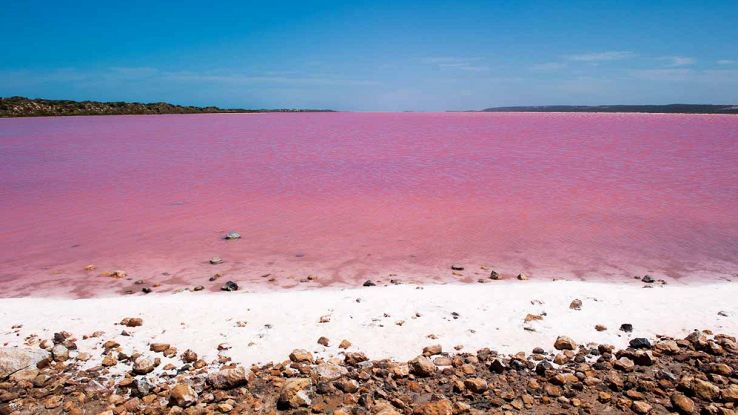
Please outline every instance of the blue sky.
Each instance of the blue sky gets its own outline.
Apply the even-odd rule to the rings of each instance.
[[[4,2],[0,12],[0,96],[22,95],[31,97],[139,101],[166,101],[183,104],[259,108],[294,107],[351,110],[461,110],[503,105],[689,103],[738,103],[738,1],[543,1],[298,1],[212,1],[188,1],[62,2],[21,0]]]

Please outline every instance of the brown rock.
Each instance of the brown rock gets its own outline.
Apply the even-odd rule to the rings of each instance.
[[[278,407],[281,409],[291,409],[308,406],[312,403],[310,396],[310,390],[312,383],[310,379],[306,378],[290,378],[285,380],[283,387],[282,387],[278,401]]]
[[[450,400],[445,399],[441,399],[433,402],[429,402],[421,405],[416,408],[414,412],[415,414],[424,415],[453,415],[453,405]]]
[[[207,383],[215,389],[231,389],[237,387],[242,386],[247,384],[247,377],[245,369],[239,365],[239,367],[222,369],[220,371],[210,374],[207,379]]]
[[[636,401],[632,403],[631,408],[635,413],[640,414],[647,414],[652,410],[652,406],[646,402],[644,401]]]
[[[105,342],[102,345],[105,350],[108,350],[116,348],[120,346],[121,345],[117,342],[112,340],[109,340]]]
[[[621,358],[615,361],[613,365],[615,368],[624,371],[628,372],[633,371],[635,366],[634,362],[630,359],[626,357],[621,357]]]
[[[437,355],[442,353],[442,349],[441,345],[431,345],[433,346],[428,346],[423,348],[423,354],[424,356],[428,356]]]
[[[600,332],[602,331],[606,331],[607,329],[606,325],[598,324],[596,326],[595,324],[595,329]]]
[[[140,375],[147,374],[153,371],[158,364],[156,360],[153,360],[146,357],[141,356],[134,361],[133,368],[133,373]]]
[[[710,382],[699,379],[695,379],[692,383],[692,389],[695,395],[706,401],[710,402],[719,396],[720,392],[719,388]]]
[[[45,399],[43,404],[45,409],[53,409],[58,407],[62,405],[63,400],[63,396],[59,395],[52,395]]]
[[[186,363],[192,363],[198,360],[198,355],[193,351],[189,349],[186,350],[186,351],[182,353],[181,358],[182,361]]]
[[[344,360],[346,364],[352,366],[356,366],[358,363],[363,362],[368,360],[367,356],[364,353],[360,352],[350,352],[345,354],[345,356]]]
[[[575,299],[570,303],[569,308],[575,310],[581,310],[582,305],[582,301],[579,299]]]
[[[478,378],[469,378],[464,381],[465,388],[475,393],[481,393],[485,392],[488,388],[488,384],[484,379]]]
[[[689,398],[683,395],[678,393],[673,393],[670,398],[672,404],[681,414],[691,414],[695,412],[695,405],[693,401]]]
[[[336,388],[346,393],[356,393],[359,389],[359,384],[356,380],[343,378],[334,383]]]
[[[335,380],[349,372],[345,367],[332,362],[323,362],[315,367],[315,371],[320,381],[331,381]]]
[[[112,356],[108,355],[105,355],[101,363],[103,365],[101,366],[109,367],[114,366],[118,363],[116,359]]]
[[[654,346],[654,350],[662,354],[675,354],[679,352],[679,347],[676,341],[672,340],[666,340],[658,342]]]
[[[527,280],[529,279],[528,275],[524,273],[521,273],[517,275],[517,279],[520,280]]]
[[[732,402],[734,403],[738,402],[738,385],[734,384],[730,385],[721,391],[721,395],[723,400],[728,402]]]
[[[176,405],[184,408],[193,405],[197,401],[198,395],[190,385],[182,383],[178,383],[175,387],[171,389],[169,397],[171,402]]]
[[[347,349],[352,346],[351,342],[345,339],[343,339],[339,345],[339,348],[342,349]]]
[[[11,374],[30,367],[34,367],[40,362],[49,357],[49,353],[43,350],[34,348],[26,348],[0,347],[0,380],[11,375]]]
[[[554,344],[555,349],[560,350],[574,350],[577,346],[576,342],[574,342],[571,338],[564,336],[559,336],[556,340]]]
[[[605,379],[606,384],[614,391],[621,391],[624,387],[625,383],[622,377],[615,371],[610,371]]]
[[[317,342],[317,343],[326,347],[330,346],[329,345],[329,339],[326,337],[320,337]]]
[[[69,349],[62,344],[55,344],[51,351],[52,357],[54,361],[61,362],[68,360],[69,356]]]
[[[433,363],[437,366],[452,366],[453,362],[451,358],[447,356],[438,356],[433,359]]]
[[[712,365],[711,364],[710,370],[712,373],[716,373],[725,376],[729,376],[732,374],[733,370],[730,366],[724,363],[717,363]]]
[[[564,385],[570,383],[574,383],[578,382],[578,378],[574,374],[570,373],[558,373],[550,379],[551,383],[559,385]]]
[[[417,376],[424,377],[433,376],[436,372],[437,368],[433,362],[428,358],[424,356],[419,356],[409,362],[408,361],[411,372]]]
[[[142,318],[128,317],[130,318],[125,318],[119,323],[122,325],[128,327],[136,327],[140,326],[144,323],[143,322]]]
[[[157,352],[157,353],[162,352],[170,348],[170,344],[164,343],[151,343],[150,346],[150,351]]]
[[[559,386],[548,383],[544,385],[544,392],[549,396],[556,397],[561,396],[563,392],[561,388]]]
[[[301,349],[295,349],[289,356],[290,360],[294,362],[303,363],[313,363],[313,357],[311,353],[305,350]]]

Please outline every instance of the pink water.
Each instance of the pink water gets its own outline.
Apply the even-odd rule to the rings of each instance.
[[[202,284],[213,291],[229,278],[248,288],[359,284],[366,279],[431,282],[454,280],[472,282],[489,274],[482,266],[510,276],[523,271],[535,278],[627,278],[644,273],[677,278],[732,278],[738,271],[738,116],[701,115],[464,113],[432,114],[313,113],[309,114],[181,115],[0,119],[0,295],[89,295],[141,289],[132,282],[140,278],[159,292]],[[130,278],[117,280],[98,274],[114,269],[126,270]],[[221,238],[229,229],[242,233],[242,240],[226,241]],[[467,269],[459,275],[451,274],[450,263],[462,263]],[[207,263],[214,254],[224,258],[221,266]],[[224,275],[218,282],[207,281],[216,271]],[[95,264],[96,271],[83,271],[87,264]],[[300,283],[310,274],[318,279]]]

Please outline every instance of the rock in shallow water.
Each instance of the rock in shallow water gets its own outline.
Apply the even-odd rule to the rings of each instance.
[[[237,232],[230,232],[225,235],[224,239],[229,240],[241,239],[241,235]]]
[[[228,281],[222,286],[221,290],[224,291],[237,291],[239,287],[238,287],[237,283],[236,283],[232,281]]]

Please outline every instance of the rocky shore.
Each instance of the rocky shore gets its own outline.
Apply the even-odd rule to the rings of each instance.
[[[342,353],[331,359],[317,358],[307,350],[295,350],[281,362],[246,367],[230,358],[227,345],[221,345],[217,359],[203,360],[193,350],[180,350],[173,344],[152,343],[146,352],[130,350],[96,332],[89,335],[99,340],[94,352],[100,363],[90,367],[91,353],[76,351],[77,336],[61,331],[46,339],[26,339],[33,347],[0,349],[0,414],[177,414],[250,413],[336,414],[422,414],[426,415],[531,413],[540,414],[586,413],[689,414],[734,414],[738,398],[738,348],[735,337],[704,331],[694,331],[682,340],[669,337],[631,339],[628,347],[619,350],[608,344],[580,343],[561,335],[552,346],[548,345],[505,356],[487,348],[471,352],[446,351],[439,345],[429,345],[410,361],[376,360],[355,349],[349,340],[317,338],[319,345],[337,344]],[[126,331],[147,325],[142,319],[128,318],[119,323]]]
[[[385,285],[376,281],[359,288],[270,292],[228,291],[105,297],[88,299],[6,298],[0,301],[0,414],[57,414],[280,413],[373,414],[642,413],[734,414],[738,389],[737,304],[738,286],[731,282],[686,285],[642,278],[629,283],[614,284],[574,281],[537,281],[521,279],[483,284]]]

